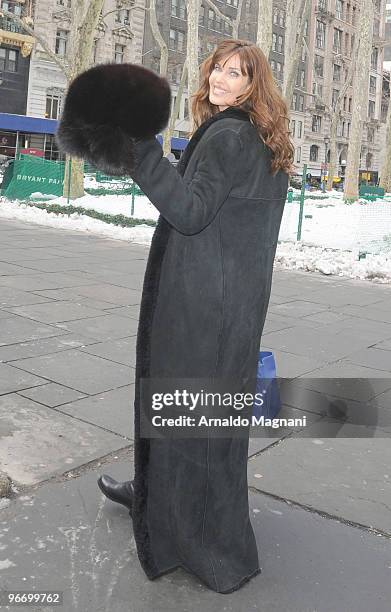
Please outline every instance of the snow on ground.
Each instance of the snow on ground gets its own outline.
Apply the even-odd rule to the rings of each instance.
[[[324,247],[347,250],[360,250],[375,253],[391,252],[391,200],[377,200],[372,202],[361,199],[351,204],[343,203],[342,194],[334,195],[334,191],[332,196],[321,200],[309,199],[305,200],[301,239],[307,243]],[[296,241],[300,206],[298,201],[286,203],[279,236],[280,240],[289,240]]]
[[[324,195],[320,192],[306,192],[301,241],[296,240],[299,215],[299,202],[286,203],[282,220],[276,256],[276,266],[287,268],[315,271],[330,274],[370,280],[381,283],[391,283],[391,193],[385,199],[372,202],[360,200],[352,204],[344,204],[342,192],[333,191],[324,199],[308,199],[309,195]],[[79,214],[59,215],[28,206],[22,203],[0,198],[0,217],[19,219],[48,226],[94,233],[112,238],[148,245],[155,229],[144,224],[133,228],[122,228]],[[121,214],[131,218],[131,195],[91,195],[87,194],[71,204],[85,208],[114,215]],[[135,196],[134,218],[157,220],[159,213],[146,196]],[[50,198],[50,203],[67,207],[66,198]],[[366,257],[359,260],[359,252],[367,252]],[[46,199],[34,193],[35,199]],[[293,189],[295,196],[300,192]]]
[[[125,228],[106,223],[100,220],[76,213],[72,213],[71,215],[51,213],[45,211],[22,203],[17,201],[8,201],[0,197],[0,218],[15,219],[36,224],[63,229],[81,231],[101,235],[110,238],[135,242],[139,244],[149,245],[155,228],[145,225],[141,225],[131,228]]]
[[[131,213],[132,195],[97,195],[87,194],[81,198],[69,202],[75,206],[94,210],[102,213],[116,215],[121,214],[127,217],[132,217]],[[153,206],[146,196],[135,196],[134,212],[133,217],[136,218],[157,220],[159,213],[157,209]],[[50,203],[66,207],[67,205],[67,199],[63,197],[56,197],[50,196]],[[36,201],[46,201],[48,198],[39,193],[34,193],[30,198]],[[98,185],[102,185],[100,182]]]
[[[280,242],[277,248],[275,260],[276,267],[309,271],[317,271],[327,275],[335,275],[365,280],[371,280],[378,283],[391,283],[391,254],[367,254],[365,258],[358,260],[358,251],[350,251],[327,249],[317,246],[313,246],[299,242]]]

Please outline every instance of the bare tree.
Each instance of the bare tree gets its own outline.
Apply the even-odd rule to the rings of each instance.
[[[258,8],[257,29],[256,42],[268,60],[272,44],[272,0],[258,0]]]
[[[379,186],[384,188],[385,192],[391,192],[391,97],[389,97],[388,102],[388,108],[386,120],[386,132],[385,149],[385,153],[383,163],[380,172]]]
[[[102,16],[102,12],[105,0],[74,0],[71,4],[71,9],[64,12],[64,16],[70,23],[70,38],[66,56],[62,57],[56,54],[51,48],[46,38],[35,30],[31,12],[20,17],[7,10],[1,9],[0,14],[5,16],[21,27],[34,38],[48,56],[62,72],[65,77],[68,86],[76,76],[90,67],[93,62],[93,46],[98,24],[105,17],[112,12],[116,12],[119,8],[127,8],[131,10],[144,7],[133,4],[132,0],[120,0],[116,9]],[[66,156],[63,196],[75,199],[84,196],[84,161]],[[40,25],[36,21],[35,26]]]
[[[182,66],[182,73],[175,100],[171,113],[169,124],[163,135],[163,150],[165,156],[171,151],[171,140],[179,114],[183,92],[187,81],[188,97],[189,101],[199,85],[198,44],[199,29],[198,26],[201,0],[193,0],[187,3],[187,53],[186,58]],[[243,0],[239,0],[235,20],[222,13],[212,0],[204,0],[205,4],[211,8],[223,21],[232,27],[232,34],[233,38],[238,38],[238,32],[243,4]],[[156,6],[154,0],[150,0],[150,16],[152,33],[161,50],[161,54],[165,52],[165,43],[158,26],[156,14]],[[160,61],[160,74],[165,76],[167,69],[165,66],[165,61]],[[188,106],[189,112],[189,120],[192,120],[190,102]],[[189,71],[189,64],[191,67]]]
[[[286,13],[286,31],[284,55],[284,75],[282,87],[282,93],[289,109],[291,107],[297,72],[301,55],[306,21],[309,21],[311,6],[311,0],[287,0]]]
[[[72,25],[70,39],[67,72],[68,84],[79,74],[91,67],[93,56],[92,52],[95,34],[103,6],[105,0],[78,0],[78,2],[72,2],[71,9],[71,21]],[[78,198],[84,196],[84,160],[66,155],[65,171],[64,176],[64,187],[63,196],[72,199]]]
[[[346,170],[345,176],[344,195],[344,201],[354,201],[358,199],[358,181],[360,161],[362,132],[362,124],[367,107],[368,97],[368,77],[370,69],[370,65],[372,49],[374,12],[373,0],[361,0],[360,13],[357,36],[358,34],[359,44],[355,69],[353,80],[353,109]]]
[[[347,73],[345,82],[339,93],[334,106],[330,115],[330,160],[328,166],[327,191],[331,191],[332,189],[334,176],[337,170],[337,127],[339,122],[342,118],[341,111],[341,107],[343,99],[349,86],[352,84],[353,76],[355,72],[357,54],[359,43],[359,37],[355,36],[354,45],[352,53],[352,59]]]
[[[327,104],[324,99],[320,97],[317,93],[306,92],[306,95],[312,96],[319,107],[324,107],[324,116],[329,118],[330,124],[329,132],[330,144],[330,160],[328,164],[328,170],[327,189],[329,192],[332,188],[333,180],[337,170],[337,127],[338,123],[341,118],[341,105],[346,92],[349,86],[351,85],[357,53],[358,43],[358,37],[355,37],[354,47],[352,53],[352,59],[348,68],[345,82],[339,93],[334,105]],[[307,43],[303,36],[303,43],[308,55],[310,52]]]

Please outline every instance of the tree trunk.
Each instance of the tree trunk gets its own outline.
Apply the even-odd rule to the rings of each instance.
[[[285,39],[285,43],[284,56],[285,60],[282,93],[289,109],[291,106],[297,74],[298,67],[301,54],[306,20],[310,18],[311,0],[303,0],[299,3],[295,0],[287,0],[286,21],[286,25],[285,32],[288,34]]]
[[[92,61],[92,54],[94,37],[99,20],[99,17],[105,0],[86,0],[87,4],[81,1],[73,4],[73,27],[71,32],[69,61],[70,75],[70,82],[79,74],[90,68]],[[65,164],[63,196],[73,200],[84,196],[84,161],[67,155]],[[68,174],[70,168],[71,174],[70,178]]]
[[[160,64],[159,71],[160,75],[166,77],[168,69],[168,48],[166,43],[160,31],[157,19],[156,6],[156,0],[150,0],[149,5],[149,11],[150,23],[152,34],[155,40],[158,44],[160,49]]]
[[[358,199],[358,183],[362,134],[362,124],[367,110],[368,96],[368,77],[370,70],[370,66],[372,47],[374,13],[373,0],[362,0],[360,10],[359,22],[357,35],[359,39],[359,45],[353,85],[353,110],[348,152],[344,191],[344,200],[352,202]]]
[[[66,155],[64,174],[63,196],[72,200],[85,196],[84,187],[84,160]],[[69,169],[70,171],[70,177],[69,174]]]
[[[356,61],[359,41],[359,37],[355,35],[355,41],[351,56],[352,57],[345,82],[339,93],[334,110],[330,109],[331,122],[330,127],[330,161],[328,167],[327,191],[331,191],[333,184],[333,178],[336,172],[338,166],[337,161],[337,141],[336,143],[337,135],[337,124],[341,117],[340,110],[343,98],[353,79],[353,77],[356,67]]]
[[[256,45],[262,50],[268,60],[272,44],[272,2],[269,0],[258,0],[258,13],[257,24]]]
[[[233,22],[232,26],[233,28],[232,33],[232,37],[236,39],[239,37],[239,27],[241,20],[242,10],[243,4],[243,0],[239,0],[237,8],[237,14],[235,19]]]
[[[179,114],[180,107],[183,91],[187,76],[187,60],[185,60],[183,65],[180,83],[179,84],[175,101],[171,114],[169,124],[164,132],[163,137],[163,152],[166,157],[171,151],[171,139],[175,128],[175,124]]]
[[[200,0],[188,0],[187,5],[188,24],[187,25],[187,45],[186,54],[187,60],[188,82],[189,114],[191,118],[191,99],[199,87],[198,45],[198,35],[200,4]]]
[[[386,192],[391,192],[391,96],[388,105],[388,109],[386,123],[386,130],[385,153],[384,160],[381,169],[380,173],[379,186],[384,188]]]

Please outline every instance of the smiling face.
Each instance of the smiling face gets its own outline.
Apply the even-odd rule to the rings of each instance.
[[[229,106],[234,106],[236,97],[245,92],[250,82],[248,75],[244,75],[241,71],[239,54],[234,54],[228,60],[224,59],[220,60],[221,64],[216,62],[209,77],[209,100],[211,104],[218,105],[221,112]]]

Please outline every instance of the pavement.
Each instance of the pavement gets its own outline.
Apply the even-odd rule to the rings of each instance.
[[[261,573],[237,592],[225,595],[213,593],[183,569],[149,582],[139,564],[127,509],[106,499],[95,484],[102,471],[124,481],[133,476],[133,399],[136,335],[142,284],[148,251],[145,247],[81,233],[6,220],[0,220],[0,590],[63,592],[63,606],[35,605],[34,610],[139,612],[192,611],[335,612],[391,611],[391,286],[314,273],[276,269],[261,348],[275,353],[283,406],[279,416],[308,418],[306,427],[265,428],[263,436],[250,438],[248,472],[250,513],[258,544]]]

